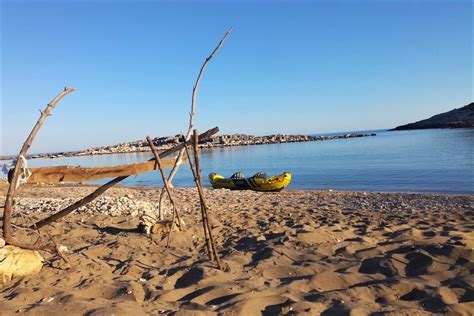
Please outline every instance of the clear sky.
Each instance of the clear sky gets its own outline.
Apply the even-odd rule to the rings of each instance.
[[[186,130],[194,81],[203,62],[227,29],[232,26],[234,30],[223,47],[209,65],[203,77],[197,99],[196,127],[202,131],[218,125],[223,133],[271,134],[276,133],[312,133],[387,128],[425,118],[472,102],[473,89],[472,20],[473,9],[470,1],[183,1],[176,2],[101,1],[1,1],[2,95],[2,154],[16,154],[38,117],[39,112],[65,85],[78,90],[65,97],[45,123],[30,152],[73,150],[140,139],[147,135],[160,136],[175,134]]]

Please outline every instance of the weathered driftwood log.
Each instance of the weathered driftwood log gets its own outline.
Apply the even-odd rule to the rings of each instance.
[[[98,188],[93,192],[85,197],[62,210],[46,218],[39,221],[35,224],[30,227],[31,229],[38,228],[38,229],[50,224],[69,214],[78,208],[87,204],[91,202],[110,188],[117,184],[129,176],[122,176],[111,180]],[[164,151],[159,154],[160,158],[163,158],[175,152],[180,150],[193,142],[190,139],[189,141],[185,142],[174,147]],[[200,141],[207,139],[219,131],[218,127],[213,128],[198,136]],[[149,160],[154,161],[155,157]]]
[[[41,114],[39,118],[23,145],[19,153],[17,161],[15,165],[15,171],[12,176],[12,180],[9,186],[6,197],[4,209],[3,222],[3,237],[8,244],[11,240],[11,226],[12,212],[14,201],[14,197],[18,182],[23,160],[19,158],[25,156],[42,125],[46,119],[50,114],[52,110],[63,97],[76,90],[66,87],[46,106],[45,110],[40,110]]]
[[[155,161],[148,161],[144,162],[104,167],[91,167],[69,166],[56,166],[37,168],[29,168],[31,175],[26,182],[30,183],[48,183],[71,182],[83,182],[123,176],[137,175],[146,172],[152,171],[158,169],[157,165]],[[166,159],[161,161],[163,169],[173,166],[176,160],[174,159]],[[14,173],[14,168],[9,173],[9,181],[11,181],[10,175]]]

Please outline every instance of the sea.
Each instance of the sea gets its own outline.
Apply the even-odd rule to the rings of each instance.
[[[372,131],[359,131],[363,133],[376,133],[376,136],[311,142],[245,146],[202,149],[201,166],[204,184],[209,187],[208,173],[214,172],[229,177],[236,172],[242,172],[247,176],[251,176],[257,172],[265,172],[269,175],[275,175],[287,171],[292,173],[292,181],[287,189],[387,192],[403,192],[414,193],[421,192],[463,194],[474,194],[474,168],[473,164],[474,142],[474,128],[467,129],[434,129],[399,131],[376,130]],[[152,157],[151,153],[127,153],[118,154],[48,159],[35,159],[28,161],[28,166],[34,167],[60,165],[105,166],[145,161]],[[163,184],[158,170],[125,179],[121,184],[129,186],[159,187]],[[193,178],[187,163],[183,163],[173,182],[176,187],[194,187]],[[325,135],[339,135],[348,132],[324,134]],[[90,183],[106,183],[106,179]]]

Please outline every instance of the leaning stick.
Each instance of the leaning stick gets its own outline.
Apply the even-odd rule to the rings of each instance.
[[[49,116],[52,110],[63,97],[72,92],[76,89],[66,87],[46,106],[45,110],[40,110],[41,114],[39,118],[23,145],[20,151],[14,167],[15,169],[7,193],[5,202],[3,220],[3,236],[7,244],[11,239],[11,228],[12,212],[17,184],[19,180],[20,167],[22,163],[20,157],[25,156],[38,132],[48,116]]]
[[[199,154],[200,154],[198,144],[199,146],[199,140],[197,136],[197,130],[194,130],[193,139],[193,146],[195,162],[195,166],[197,177],[198,183],[201,188],[202,188],[202,183],[201,172]]]
[[[225,41],[232,30],[231,27],[223,36],[218,44],[209,56],[205,60],[201,68],[195,83],[193,87],[192,96],[191,111],[189,114],[189,124],[187,133],[185,139],[186,141],[190,139],[194,126],[195,108],[197,91],[198,91],[200,81],[205,69],[210,61],[219,50]],[[168,182],[172,188],[172,182],[179,168],[180,163],[184,156],[184,150],[181,150],[178,155],[177,159],[168,177]],[[162,219],[162,205],[164,194],[164,188],[160,194],[159,211],[159,215],[161,221]]]
[[[188,130],[186,135],[185,140],[189,140],[191,136],[192,131],[194,127],[195,107],[196,101],[196,97],[200,81],[201,78],[208,63],[214,56],[221,47],[228,36],[232,30],[231,27],[224,35],[216,47],[211,54],[207,57],[202,66],[199,73],[194,86],[193,87],[191,108],[191,112],[189,114],[189,123]],[[179,168],[179,165],[184,155],[184,150],[181,150],[178,155],[177,159],[172,169],[169,174],[168,181],[172,188],[172,181]],[[162,206],[164,195],[164,189],[160,193],[159,210],[159,217],[161,221],[163,218],[162,210]]]
[[[202,179],[200,175],[200,166],[199,153],[196,146],[198,146],[198,141],[195,137],[196,133],[196,130],[194,130],[193,140],[193,144],[195,163],[195,173],[194,175],[196,184],[201,188],[201,192],[203,192],[202,187]],[[206,208],[205,207],[204,194],[200,195],[201,207],[202,219],[205,233],[207,232],[210,237],[211,235],[211,229],[209,225],[209,222]],[[206,242],[208,249],[209,254],[214,253],[214,248],[212,244],[213,242],[211,238],[207,239],[206,235]],[[218,257],[215,253],[215,257]],[[212,256],[210,256],[212,262]]]
[[[211,229],[209,223],[207,211],[206,203],[204,199],[204,193],[202,187],[202,182],[200,170],[200,155],[198,146],[199,142],[195,137],[197,132],[198,131],[194,130],[193,141],[193,149],[195,164],[196,179],[196,183],[200,197],[202,215],[203,223],[209,235],[209,246],[211,249],[216,261],[218,260],[218,256],[213,244],[214,242],[212,235]]]
[[[89,203],[95,199],[110,188],[117,184],[129,176],[121,176],[116,178],[115,178],[103,185],[96,189],[95,191],[78,201],[60,211],[46,218],[41,220],[36,223],[36,227],[41,228],[52,223],[69,214],[75,210]],[[160,158],[163,158],[171,154],[184,148],[187,144],[191,144],[191,140],[183,143],[164,151],[159,154]],[[207,139],[219,131],[218,127],[213,128],[198,136],[201,141]],[[156,158],[153,158],[148,161],[154,160]],[[34,228],[34,225],[30,227],[30,228]]]
[[[174,226],[175,216],[178,221],[179,224],[181,224],[181,220],[179,216],[178,210],[175,203],[172,193],[170,189],[169,184],[163,169],[162,163],[157,150],[150,136],[147,136],[146,138],[157,163],[164,185],[165,188],[171,203],[173,207],[173,217],[169,234],[168,235],[167,248],[169,245],[170,239],[172,231]]]
[[[69,268],[72,268],[72,264],[71,263],[60,249],[59,245],[57,243],[54,239],[49,232],[46,231],[46,233],[52,242],[56,251],[57,255],[66,263],[69,265]]]
[[[199,140],[197,130],[194,130],[194,139],[193,144],[195,163],[196,174],[197,178],[196,183],[200,197],[201,204],[204,215],[203,221],[205,221],[207,228],[214,258],[219,269],[222,270],[222,266],[217,251],[215,243],[213,238],[211,229],[209,223],[206,203],[204,199],[204,194],[201,183],[201,178],[199,166],[199,149],[198,144]]]
[[[201,201],[201,195],[199,195],[201,204],[201,213],[203,228],[206,245],[207,251],[209,258],[210,261],[213,261],[212,250],[211,244],[210,242],[208,229],[206,223],[204,219],[207,215],[204,211],[203,205]],[[192,171],[193,177],[197,187],[199,186],[198,177],[191,159],[191,156],[189,152],[187,147],[185,147],[185,151],[187,156],[191,171]]]

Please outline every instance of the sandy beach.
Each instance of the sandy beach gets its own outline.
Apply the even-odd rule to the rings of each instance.
[[[0,315],[108,316],[173,315],[177,316],[228,315],[416,316],[427,315],[474,316],[474,110],[472,78],[472,1],[64,1],[1,1],[2,95],[0,142]]]
[[[15,279],[0,289],[1,315],[18,313],[76,315],[170,314],[179,315],[273,315],[277,314],[326,315],[366,315],[376,313],[387,315],[421,315],[436,314],[469,315],[474,309],[474,233],[472,195],[453,195],[303,191],[284,191],[277,193],[262,193],[249,191],[205,190],[212,218],[213,230],[225,271],[218,270],[208,260],[202,233],[197,191],[191,188],[173,190],[187,229],[172,234],[170,248],[166,249],[166,236],[141,234],[136,230],[142,206],[153,207],[159,200],[159,189],[117,187],[110,190],[91,205],[46,228],[60,245],[67,247],[71,269],[58,257],[44,252],[45,264],[40,274]],[[94,186],[73,186],[25,185],[19,189],[14,221],[19,226],[39,219],[94,190]],[[39,237],[35,231],[15,229],[15,236],[33,243]],[[1,183],[2,205],[7,186]]]

